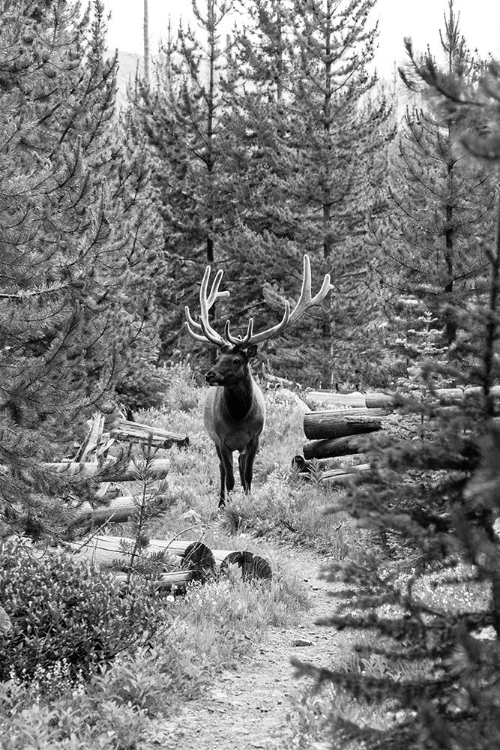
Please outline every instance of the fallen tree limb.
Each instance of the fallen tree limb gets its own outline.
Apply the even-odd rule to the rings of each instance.
[[[309,469],[301,472],[301,476],[308,479],[315,478],[321,481],[330,481],[334,483],[345,485],[363,482],[369,480],[371,476],[371,465],[367,463],[349,467],[341,466],[317,472],[313,472]],[[295,462],[301,456],[297,456],[294,459]]]
[[[349,467],[345,467],[341,469],[335,469],[322,472],[321,481],[327,480],[339,484],[359,483],[369,480],[371,473],[371,465],[367,463],[368,464],[360,464],[356,466]]]

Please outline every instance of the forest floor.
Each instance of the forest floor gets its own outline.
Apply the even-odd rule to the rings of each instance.
[[[252,750],[259,747],[265,750],[283,750],[290,747],[294,707],[300,695],[312,682],[310,678],[296,678],[290,660],[294,657],[319,667],[335,668],[342,664],[354,641],[353,634],[346,631],[338,632],[332,628],[317,626],[315,620],[332,614],[336,601],[330,596],[336,586],[320,578],[320,569],[328,561],[310,549],[295,549],[279,550],[308,588],[311,607],[303,614],[300,623],[288,628],[271,628],[263,642],[234,669],[224,671],[201,698],[185,704],[176,716],[153,721],[147,730],[141,750],[174,750],[236,750]]]

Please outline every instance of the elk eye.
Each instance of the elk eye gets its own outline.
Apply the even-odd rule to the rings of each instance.
[[[233,365],[237,366],[238,365],[241,363],[239,358],[238,357],[234,357],[233,360]]]

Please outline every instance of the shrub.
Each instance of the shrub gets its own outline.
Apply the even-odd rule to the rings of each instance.
[[[0,547],[0,600],[10,618],[12,627],[9,632],[0,637],[0,679],[4,680],[13,675],[27,679],[33,676],[37,667],[45,669],[63,660],[68,664],[72,675],[89,675],[97,665],[110,662],[116,654],[144,643],[157,631],[166,625],[164,608],[155,601],[147,584],[134,582],[125,589],[119,586],[111,574],[97,571],[86,561],[78,561],[66,554],[54,554],[41,559],[21,544],[9,541]]]
[[[0,733],[2,750],[25,750],[32,748],[38,750],[137,750],[147,717],[146,711],[130,703],[124,704],[115,701],[93,685],[87,690],[80,688],[72,692],[68,690],[57,699],[47,702],[27,693],[23,683],[12,680],[0,685]]]

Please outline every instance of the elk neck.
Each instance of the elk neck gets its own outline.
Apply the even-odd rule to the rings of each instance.
[[[253,406],[255,389],[257,387],[249,370],[248,370],[240,381],[234,384],[229,385],[219,386],[223,390],[225,407],[226,412],[232,421],[239,422],[245,419]]]

